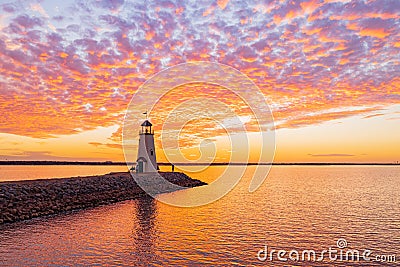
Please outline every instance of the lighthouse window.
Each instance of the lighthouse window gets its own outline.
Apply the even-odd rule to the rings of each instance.
[[[150,150],[151,156],[153,156],[153,150]]]

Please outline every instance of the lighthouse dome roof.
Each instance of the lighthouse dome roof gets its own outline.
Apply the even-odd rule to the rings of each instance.
[[[143,126],[152,126],[152,122],[151,124],[150,121],[146,120],[140,125]]]

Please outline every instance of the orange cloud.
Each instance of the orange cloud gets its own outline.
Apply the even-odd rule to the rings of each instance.
[[[384,31],[386,30],[382,29],[369,29],[367,28],[365,29],[360,30],[359,34],[362,36],[369,36],[377,38],[383,39],[391,34]]]
[[[203,13],[203,16],[208,16],[209,15],[214,11],[215,7],[214,6],[210,6],[210,7],[206,9]]]
[[[318,0],[314,0],[312,1],[304,2],[300,3],[300,5],[304,13],[312,14],[315,10],[321,6],[321,5]]]
[[[229,0],[217,0],[217,5],[218,5],[220,9],[224,10],[229,2]]]

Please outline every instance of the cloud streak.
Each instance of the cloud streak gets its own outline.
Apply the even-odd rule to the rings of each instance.
[[[357,155],[349,154],[343,154],[333,153],[331,154],[309,154],[309,156],[314,157],[353,157]]]

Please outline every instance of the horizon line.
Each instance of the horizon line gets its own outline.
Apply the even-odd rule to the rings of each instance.
[[[244,162],[221,162],[205,163],[207,162],[199,163],[188,163],[182,162],[178,163],[162,162],[157,163],[158,165],[163,166],[168,166],[172,165],[179,166],[218,166],[235,165],[239,166],[254,165],[315,165],[400,165],[399,161],[394,162],[259,162],[261,163],[253,162],[246,163]],[[125,162],[103,161],[65,161],[43,160],[4,160],[0,161],[0,165],[130,165],[135,163],[133,162]]]

